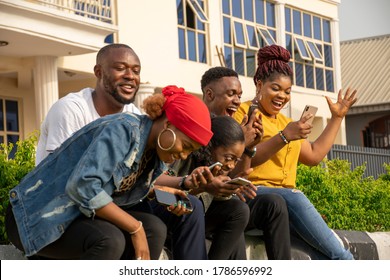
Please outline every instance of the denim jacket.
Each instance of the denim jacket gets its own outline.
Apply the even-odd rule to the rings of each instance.
[[[165,164],[155,156],[154,166],[138,178],[134,186],[128,192],[117,194],[113,192],[119,188],[124,177],[138,170],[152,125],[152,121],[146,115],[135,115],[127,113],[121,113],[101,118],[83,127],[68,139],[57,149],[47,157],[14,188],[10,192],[10,201],[18,228],[20,238],[27,256],[33,255],[41,249],[59,238],[67,228],[69,224],[82,214],[93,218],[95,211],[113,201],[120,207],[129,207],[138,203],[144,199],[156,179],[166,168]]]

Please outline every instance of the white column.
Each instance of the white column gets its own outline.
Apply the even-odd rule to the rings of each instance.
[[[276,34],[277,38],[276,37],[277,44],[286,47],[285,30],[286,26],[285,19],[285,1],[280,0],[275,2],[275,10],[276,26],[277,30]]]
[[[285,28],[286,30],[285,13],[285,0],[279,0],[275,2],[275,10],[276,26],[277,30],[276,34],[277,34],[276,42],[277,44],[286,48],[286,35]],[[282,111],[286,116],[291,118],[292,114],[292,105],[291,101],[283,111]]]
[[[339,25],[339,21],[338,19],[334,19],[332,20],[331,21],[331,31],[332,47],[334,54],[334,64],[335,78],[335,82],[334,86],[337,93],[342,86],[341,77],[341,61],[340,48]]]
[[[35,64],[33,69],[34,87],[35,91],[36,111],[36,115],[37,127],[39,127],[53,103],[57,101],[59,97],[58,83],[57,64],[57,57],[45,56],[35,57]]]
[[[144,112],[141,106],[143,104],[143,100],[147,98],[149,96],[154,94],[155,92],[155,86],[151,85],[148,81],[147,83],[142,83],[140,86],[135,98],[134,105],[138,107],[143,114]]]
[[[342,87],[341,70],[341,59],[340,48],[339,25],[339,20],[337,19],[332,19],[331,22],[331,31],[332,47],[334,55],[334,73],[335,79],[334,86],[336,94],[338,93],[339,89],[343,88]],[[346,138],[345,117],[341,125],[337,138],[340,138],[340,144],[345,145],[347,144]]]

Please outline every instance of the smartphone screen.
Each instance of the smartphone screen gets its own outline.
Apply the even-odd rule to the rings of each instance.
[[[176,204],[180,201],[186,205],[187,210],[192,211],[192,205],[190,201],[187,197],[182,197],[178,195],[173,194],[159,189],[154,189],[155,194],[157,202],[164,205],[168,206]]]

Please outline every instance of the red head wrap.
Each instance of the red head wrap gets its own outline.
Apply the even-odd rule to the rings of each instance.
[[[166,99],[162,109],[164,110],[169,121],[176,127],[189,137],[204,146],[208,144],[213,134],[211,130],[211,122],[209,110],[202,100],[192,95],[186,93],[184,89],[173,86],[167,86],[162,89],[162,93]]]

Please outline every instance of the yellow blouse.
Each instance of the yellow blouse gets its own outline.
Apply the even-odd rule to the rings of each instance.
[[[281,149],[268,160],[264,163],[255,167],[252,173],[247,177],[255,185],[262,185],[272,187],[279,187],[294,188],[295,186],[297,166],[301,147],[301,141],[292,141]],[[268,117],[262,114],[262,121],[264,132],[261,142],[266,141],[278,134],[278,132],[284,129],[288,123],[292,121],[291,119],[279,113],[276,118]],[[234,119],[240,123],[242,120],[244,115],[248,112],[251,101],[247,101],[242,104],[234,115]],[[261,153],[261,150],[257,150],[257,153]]]

